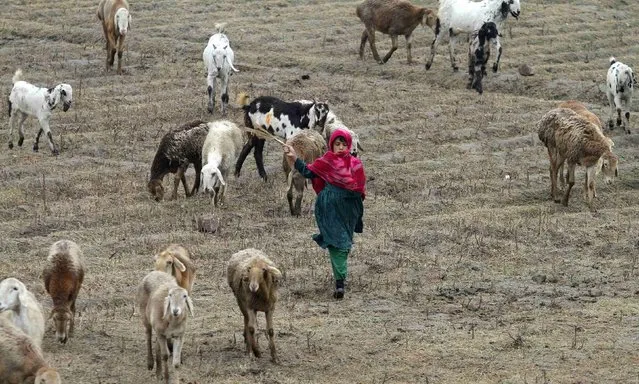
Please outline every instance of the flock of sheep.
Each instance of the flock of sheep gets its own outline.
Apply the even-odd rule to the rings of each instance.
[[[326,102],[311,100],[284,101],[271,96],[259,96],[252,100],[245,94],[239,94],[238,102],[244,110],[244,130],[230,120],[193,121],[171,130],[162,139],[152,163],[148,191],[158,202],[164,198],[163,178],[169,173],[176,174],[170,199],[176,199],[180,181],[187,197],[200,190],[211,195],[215,207],[223,203],[229,172],[234,165],[234,175],[239,175],[244,161],[253,149],[259,175],[266,180],[263,158],[265,139],[286,140],[306,162],[310,162],[325,153],[327,139],[336,128],[346,128]],[[418,23],[430,27],[435,33],[426,69],[430,69],[439,42],[448,38],[452,68],[457,71],[454,48],[457,35],[469,35],[469,87],[482,93],[481,81],[492,48],[498,56],[492,70],[497,71],[502,51],[499,32],[509,15],[518,18],[521,12],[519,0],[441,0],[438,12],[415,6],[404,0],[366,0],[356,8],[356,14],[364,24],[359,53],[362,58],[367,40],[375,60],[382,64],[387,62],[397,48],[397,36],[404,35],[407,43],[408,62],[411,62],[411,36]],[[188,315],[193,315],[191,296],[196,270],[187,250],[173,243],[155,257],[155,271],[147,274],[138,286],[137,302],[146,332],[147,366],[169,382],[169,356],[172,356],[173,379],[177,380],[177,369],[181,364],[181,352]],[[581,103],[569,101],[546,113],[538,123],[538,136],[547,148],[550,161],[551,193],[553,200],[559,202],[557,183],[569,183],[561,202],[567,206],[574,179],[575,166],[580,165],[587,167],[585,186],[589,204],[596,195],[595,175],[602,171],[607,182],[617,175],[618,158],[612,152],[614,142],[604,135],[602,122]],[[41,348],[45,321],[40,304],[19,279],[9,278],[0,282],[0,382],[60,383],[60,375],[44,361]],[[261,250],[247,249],[235,253],[228,262],[227,278],[244,318],[244,334],[247,353],[261,356],[255,335],[257,310],[265,313],[271,359],[277,361],[272,319],[281,271]],[[85,274],[80,247],[71,241],[61,240],[51,246],[43,276],[46,291],[51,296],[53,307],[50,317],[55,323],[56,339],[64,344],[73,333],[76,299]],[[37,117],[40,127],[32,150],[37,151],[40,136],[44,133],[52,153],[58,154],[49,125],[53,109],[61,105],[66,112],[72,104],[72,87],[68,84],[60,84],[52,88],[41,88],[21,80],[22,73],[19,69],[13,76],[13,88],[9,97],[9,149],[13,148],[13,129],[17,121],[19,134],[18,147],[24,143],[24,120],[29,116]],[[226,115],[229,100],[228,91],[229,76],[240,71],[234,67],[234,52],[221,24],[202,53],[207,72],[208,112],[215,113],[216,80],[221,80],[221,112]],[[117,53],[118,59],[117,73],[121,73],[123,43],[130,27],[131,17],[127,0],[101,0],[97,15],[103,26],[107,53],[106,68],[112,67]],[[608,127],[621,126],[629,133],[629,111],[636,79],[630,67],[611,58],[607,78],[607,95],[611,109]],[[299,215],[305,181],[283,161],[289,187],[287,197],[292,215]],[[375,31],[390,35],[393,48],[381,59],[375,46]],[[188,189],[185,173],[190,164],[194,164],[196,177],[193,187]],[[353,132],[352,154],[356,156],[361,149],[357,134]],[[156,336],[154,360],[152,337],[153,332]],[[293,190],[298,193],[293,204]],[[568,169],[564,177],[564,162]]]

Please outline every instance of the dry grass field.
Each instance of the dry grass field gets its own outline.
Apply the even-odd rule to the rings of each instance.
[[[466,44],[458,44],[459,73],[451,72],[446,45],[441,45],[432,68],[426,72],[424,64],[434,32],[420,27],[414,33],[413,65],[406,65],[405,41],[385,66],[376,65],[368,48],[363,62],[357,54],[363,27],[353,12],[358,1],[281,0],[159,1],[131,0],[132,26],[121,76],[106,71],[103,33],[95,15],[98,0],[4,0],[0,22],[0,280],[11,275],[24,281],[49,311],[50,303],[40,278],[49,245],[60,238],[74,239],[83,249],[88,270],[79,298],[75,337],[64,346],[56,343],[50,321],[43,345],[47,360],[60,371],[64,383],[153,383],[154,373],[146,370],[143,327],[133,305],[137,284],[152,267],[153,253],[171,241],[181,243],[193,252],[198,271],[193,294],[196,316],[189,321],[179,381],[188,383],[639,383],[639,169],[639,114],[631,115],[631,136],[618,129],[610,133],[620,158],[619,179],[608,187],[599,178],[595,212],[588,209],[582,193],[584,171],[580,168],[568,208],[550,202],[547,152],[536,137],[536,121],[562,99],[579,99],[606,121],[608,110],[604,89],[609,55],[639,69],[639,4],[630,0],[523,0],[520,20],[509,19],[502,42],[504,50],[500,72],[485,77],[483,97],[466,89]],[[169,129],[190,120],[219,118],[219,98],[214,117],[206,114],[206,84],[202,52],[216,22],[226,22],[240,72],[231,78],[230,100],[240,92],[284,98],[327,100],[340,118],[361,136],[368,179],[364,233],[356,238],[345,301],[333,301],[329,259],[309,238],[317,230],[312,214],[313,192],[308,188],[301,218],[289,217],[279,145],[270,142],[266,147],[267,184],[259,180],[251,154],[239,178],[230,180],[226,206],[216,210],[204,196],[186,199],[182,188],[176,201],[153,202],[145,188],[159,138]],[[265,335],[259,336],[265,357],[251,361],[243,354],[242,318],[225,278],[225,263],[232,253],[247,247],[261,247],[285,272],[275,317],[276,341],[282,363],[270,363]],[[43,86],[66,82],[74,86],[74,104],[67,113],[56,110],[50,124],[61,155],[54,158],[43,142],[39,153],[31,152],[38,122],[28,119],[24,148],[7,149],[7,101],[13,73],[20,66],[26,80]],[[218,234],[202,234],[193,229],[194,216],[213,212],[223,223]],[[522,78],[516,68],[527,62],[537,74]],[[377,34],[381,54],[390,48],[390,38]],[[235,105],[228,117],[240,125],[244,118]],[[427,0],[425,6],[437,8],[435,0]]]

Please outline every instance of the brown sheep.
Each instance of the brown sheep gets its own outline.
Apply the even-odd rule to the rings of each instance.
[[[48,366],[44,359],[40,348],[36,346],[32,339],[19,329],[13,325],[9,319],[0,316],[0,383],[7,384],[13,384],[34,383],[41,384],[61,384],[61,378],[56,370]]]
[[[129,12],[129,6],[127,0],[101,0],[98,7],[97,14],[98,19],[101,21],[106,42],[107,57],[106,66],[107,72],[113,65],[117,49],[118,61],[117,73],[122,75],[122,57],[125,37],[130,29],[131,19]]]
[[[292,137],[288,139],[286,143],[292,146],[299,157],[308,164],[312,163],[316,159],[322,156],[326,151],[326,143],[323,136],[319,133],[313,130],[301,130]],[[286,155],[284,155],[282,163],[284,172],[287,177],[288,183],[288,188],[287,197],[291,214],[294,216],[300,216],[301,212],[301,205],[304,189],[306,185],[306,179],[296,170],[289,165]],[[293,189],[295,189],[296,195],[295,205],[293,205]]]
[[[277,290],[282,273],[263,251],[251,248],[234,253],[227,264],[227,278],[244,318],[244,336],[247,354],[253,353],[256,358],[262,356],[254,333],[257,326],[257,311],[265,312],[271,358],[273,362],[277,362],[276,350],[274,340],[273,317],[276,302],[278,297]]]
[[[53,302],[53,307],[50,316],[54,321],[56,329],[56,337],[59,342],[66,343],[69,337],[73,335],[74,329],[75,306],[77,297],[83,281],[85,269],[81,250],[75,242],[67,240],[60,240],[52,245],[50,248],[43,274],[45,288],[51,297]]]
[[[189,256],[189,252],[183,246],[176,244],[170,244],[154,257],[155,261],[155,270],[165,272],[175,277],[177,284],[188,291],[189,294],[191,294],[195,276],[195,267]]]
[[[164,194],[164,189],[162,182],[165,175],[169,173],[174,173],[175,175],[173,191],[170,200],[176,199],[180,180],[182,183],[187,197],[191,196],[199,189],[202,164],[202,151],[203,145],[209,131],[209,127],[205,121],[200,120],[196,120],[173,129],[164,135],[159,145],[151,167],[151,171],[150,180],[147,186],[149,192],[156,201],[162,201]],[[193,163],[195,168],[195,182],[190,193],[187,186],[185,173],[190,163]]]
[[[585,190],[588,198],[588,203],[592,208],[592,199],[594,195],[596,166],[600,158],[604,159],[603,173],[607,183],[611,182],[612,178],[617,176],[617,156],[612,153],[613,142],[602,134],[597,126],[570,109],[564,108],[556,108],[546,113],[538,123],[538,137],[547,146],[550,162],[551,196],[555,202],[560,202],[557,196],[557,173],[565,160],[568,164],[568,186],[562,201],[563,206],[567,206],[571,190],[574,184],[574,171],[577,164],[586,166]]]
[[[439,30],[439,20],[435,12],[429,9],[416,6],[405,0],[366,0],[356,7],[356,14],[360,20],[364,23],[365,29],[362,34],[359,55],[362,60],[367,39],[368,40],[375,60],[380,64],[386,63],[394,52],[398,48],[397,35],[404,35],[407,43],[407,60],[409,64],[412,62],[411,47],[412,43],[412,34],[417,25],[421,23],[422,25],[427,26],[434,30]],[[392,43],[392,47],[381,61],[375,45],[375,31],[390,35]]]

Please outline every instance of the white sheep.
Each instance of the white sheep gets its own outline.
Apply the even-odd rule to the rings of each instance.
[[[323,134],[327,145],[333,132],[338,129],[343,129],[350,133],[352,140],[351,151],[351,155],[357,157],[360,151],[364,151],[360,143],[360,140],[358,134],[350,129],[337,117],[333,111],[329,111],[327,115],[326,122],[323,130]]]
[[[179,286],[186,289],[190,295],[191,294],[195,277],[195,267],[189,256],[188,250],[179,244],[170,244],[157,254],[154,257],[155,270],[159,271],[163,271],[175,277],[175,279]]]
[[[14,325],[18,327],[30,337],[36,345],[40,348],[43,340],[45,321],[42,308],[36,297],[32,294],[20,280],[13,278],[8,278],[0,282],[0,313],[13,321]]]
[[[282,273],[273,262],[269,259],[265,253],[257,249],[249,248],[238,252],[232,255],[228,262],[227,269],[227,281],[233,292],[244,318],[244,335],[247,353],[250,357],[251,352],[258,358],[261,354],[255,334],[257,324],[257,311],[265,312],[271,358],[273,362],[277,362],[276,350],[274,340],[273,315],[278,297],[277,290]]]
[[[218,32],[211,36],[203,53],[203,59],[207,73],[208,113],[214,114],[216,87],[216,79],[221,79],[221,87],[222,114],[226,116],[226,109],[229,101],[228,90],[228,84],[230,75],[234,72],[240,72],[233,66],[234,58],[234,53],[230,46],[229,38],[223,33],[225,24],[216,24],[215,27]]]
[[[613,118],[616,113],[616,126],[622,125],[626,133],[630,134],[629,124],[630,110],[635,85],[637,84],[633,70],[629,66],[618,61],[614,57],[610,57],[610,66],[607,73],[607,96],[610,107],[610,115],[608,123],[610,129],[614,129]],[[622,121],[622,109],[624,112]]]
[[[209,124],[209,131],[205,140],[202,151],[202,162],[203,166],[201,172],[201,192],[211,194],[215,206],[224,203],[224,198],[226,187],[226,179],[243,145],[243,139],[242,132],[237,125],[230,121],[224,120],[207,123]]]
[[[67,111],[70,107],[72,103],[72,89],[71,85],[63,83],[59,84],[53,88],[38,87],[25,81],[21,80],[23,73],[19,68],[15,73],[12,79],[13,85],[8,101],[9,107],[9,148],[13,149],[13,130],[16,117],[19,128],[18,132],[19,134],[18,146],[22,146],[24,139],[24,122],[28,116],[32,116],[38,119],[41,128],[38,132],[33,148],[36,153],[39,149],[39,142],[40,136],[44,133],[48,141],[49,147],[54,155],[58,155],[60,151],[55,147],[50,129],[49,122],[53,111],[62,101],[63,107],[63,111]]]
[[[147,351],[147,366],[149,370],[153,369],[154,363],[152,347],[152,332],[156,333],[156,376],[160,379],[163,365],[164,378],[167,384],[169,380],[168,364],[169,350],[168,342],[172,343],[172,365],[176,371],[181,365],[181,353],[187,321],[187,312],[193,317],[193,304],[187,290],[178,286],[173,276],[161,271],[153,271],[146,275],[138,287],[137,298],[138,307],[145,327]],[[177,384],[179,380],[175,370],[173,379]]]
[[[503,25],[509,14],[518,19],[520,12],[520,0],[483,0],[478,2],[469,0],[440,0],[440,4],[438,12],[439,26],[435,32],[436,36],[431,44],[431,52],[430,57],[425,66],[427,70],[430,69],[438,46],[441,40],[449,39],[449,51],[451,63],[453,70],[457,71],[458,68],[455,62],[455,56],[454,52],[456,37],[460,34],[470,34],[475,31],[480,29],[485,22],[491,22],[495,23],[499,31],[503,31]],[[493,64],[493,71],[496,72],[498,68],[498,63]]]

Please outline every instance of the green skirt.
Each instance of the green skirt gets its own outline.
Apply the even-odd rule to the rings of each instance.
[[[363,201],[360,193],[337,187],[326,182],[326,185],[318,195],[315,204],[315,217],[320,233],[313,235],[313,239],[317,242],[319,246],[325,249],[329,246],[344,250],[350,250],[353,244],[353,232],[362,233],[363,227]]]

